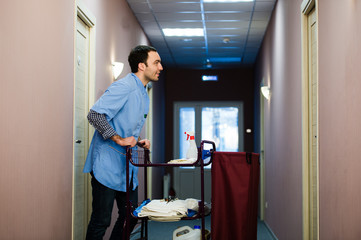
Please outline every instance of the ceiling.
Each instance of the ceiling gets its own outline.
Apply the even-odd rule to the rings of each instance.
[[[167,67],[198,69],[217,69],[234,68],[243,65],[251,65],[254,63],[260,47],[275,4],[276,0],[256,0],[249,2],[210,3],[205,0],[126,0],[145,32],[152,46],[156,48],[162,59],[162,64]],[[165,28],[202,28],[204,36],[183,37],[165,36],[162,30]]]

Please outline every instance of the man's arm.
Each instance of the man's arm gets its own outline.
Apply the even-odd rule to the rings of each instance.
[[[119,145],[124,146],[129,146],[133,147],[135,146],[137,142],[133,136],[125,138],[120,137],[116,132],[111,126],[107,120],[105,115],[92,110],[90,110],[87,117],[90,124],[94,126],[102,136],[104,140],[108,139],[109,138],[113,141]]]
[[[116,131],[114,130],[106,119],[106,116],[95,111],[91,110],[90,110],[87,116],[87,118],[89,122],[102,136],[104,140],[105,140],[112,137],[113,136],[117,135]]]

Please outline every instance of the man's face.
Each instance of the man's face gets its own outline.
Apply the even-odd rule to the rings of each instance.
[[[158,53],[154,51],[150,51],[149,53],[148,51],[148,56],[147,63],[145,67],[144,74],[145,78],[150,81],[158,81],[159,79],[159,75],[163,68],[161,64],[161,60],[159,55]]]

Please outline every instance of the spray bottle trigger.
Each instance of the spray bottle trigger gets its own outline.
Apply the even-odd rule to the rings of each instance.
[[[185,132],[183,133],[187,135],[187,139],[185,140],[189,140],[189,136],[191,135],[187,134],[187,132]]]

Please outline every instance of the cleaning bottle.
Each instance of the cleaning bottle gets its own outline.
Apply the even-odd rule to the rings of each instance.
[[[186,154],[186,158],[192,160],[196,161],[198,157],[198,150],[195,141],[194,133],[193,131],[189,131],[184,133],[187,135],[187,140],[189,140],[189,146],[188,150]]]
[[[173,240],[197,240],[201,239],[201,231],[200,226],[196,225],[195,225],[193,230],[191,227],[187,226],[180,227],[173,231]]]

